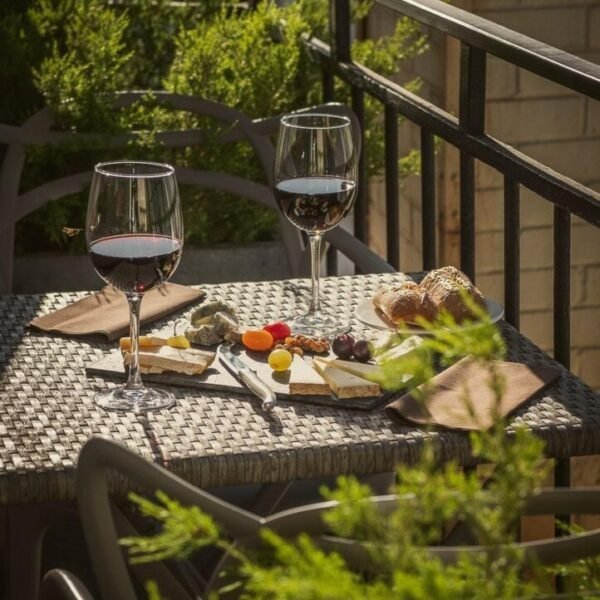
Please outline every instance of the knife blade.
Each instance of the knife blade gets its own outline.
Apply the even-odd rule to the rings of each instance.
[[[224,344],[219,347],[218,352],[219,360],[250,390],[262,401],[262,409],[268,412],[272,411],[277,401],[275,392],[247,365],[238,357],[232,352],[230,344]]]

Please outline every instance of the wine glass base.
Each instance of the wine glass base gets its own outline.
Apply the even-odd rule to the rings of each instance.
[[[113,390],[97,393],[94,398],[95,404],[105,410],[110,411],[114,411],[140,413],[144,413],[167,408],[175,404],[175,399],[174,395],[167,391],[144,387],[136,388],[129,388],[123,386]]]
[[[349,331],[351,323],[347,320],[343,320],[336,317],[325,314],[307,314],[286,320],[290,327],[293,334],[299,334],[314,337],[322,337],[329,338]]]

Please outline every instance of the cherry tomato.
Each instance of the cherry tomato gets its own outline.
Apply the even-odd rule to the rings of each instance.
[[[291,331],[289,326],[285,322],[277,321],[264,326],[264,330],[269,332],[273,336],[274,340],[278,340],[283,339],[291,335]]]

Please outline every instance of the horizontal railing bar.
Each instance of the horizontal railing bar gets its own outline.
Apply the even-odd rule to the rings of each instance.
[[[507,28],[440,0],[375,0],[379,4],[436,29],[538,75],[593,98],[600,100],[600,66]]]
[[[572,213],[600,228],[600,193],[590,189],[486,134],[476,135],[462,132],[459,127],[457,118],[362,65],[358,63],[335,63],[330,61],[329,46],[315,37],[305,42],[319,59],[330,64],[336,75],[351,84],[360,87],[386,105],[394,106],[401,115],[418,125],[427,129],[433,134],[459,148],[467,150],[473,157],[495,168],[503,174],[508,174],[518,182],[556,205],[566,208]]]

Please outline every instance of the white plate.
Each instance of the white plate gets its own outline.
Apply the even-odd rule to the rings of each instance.
[[[383,330],[396,329],[399,333],[409,335],[428,335],[428,332],[416,326],[402,329],[398,329],[380,317],[373,306],[371,298],[366,298],[355,307],[355,314],[359,321],[370,327]],[[494,300],[487,298],[485,300],[486,307],[490,315],[492,322],[495,323],[504,317],[504,308]]]

